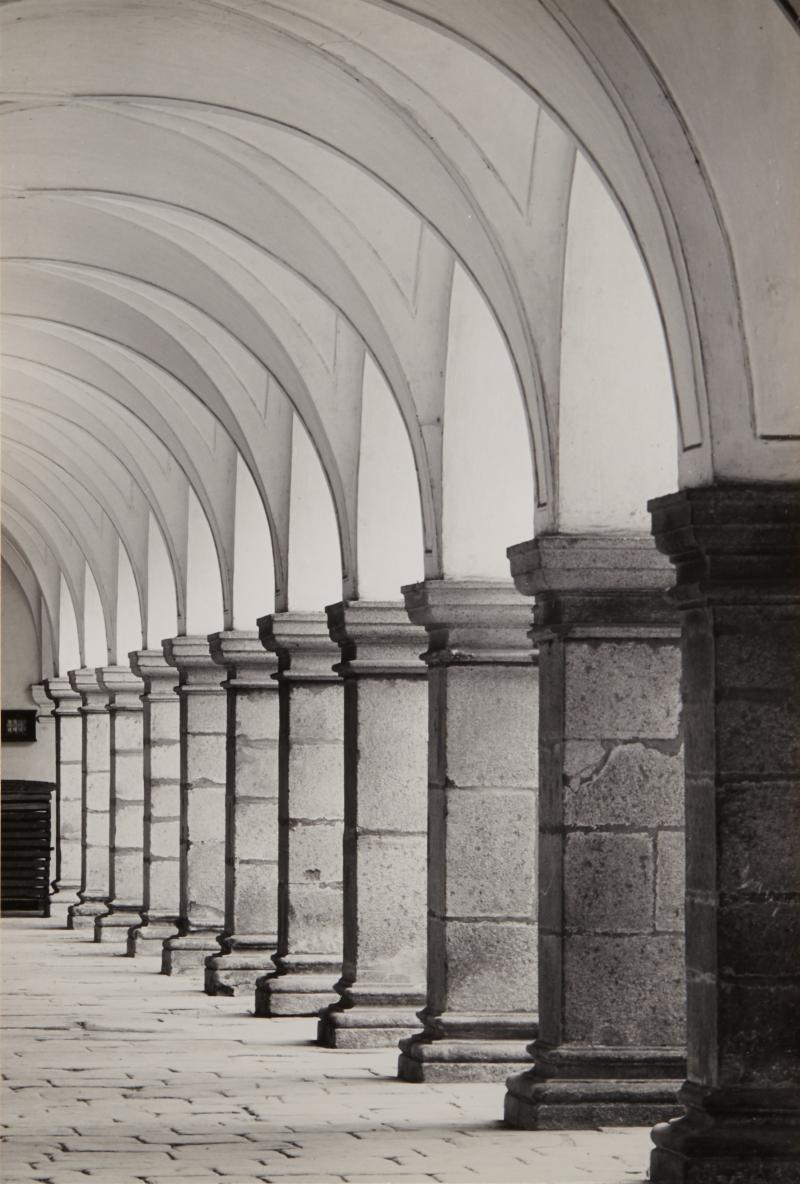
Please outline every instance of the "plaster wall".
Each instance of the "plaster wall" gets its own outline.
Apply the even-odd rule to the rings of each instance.
[[[33,618],[22,588],[5,562],[2,566],[2,704],[4,708],[34,709],[35,705],[29,690],[31,684],[41,680],[39,644]],[[7,778],[51,781],[55,779],[55,753],[52,731],[39,728],[39,740],[32,743],[2,744],[2,777]]]

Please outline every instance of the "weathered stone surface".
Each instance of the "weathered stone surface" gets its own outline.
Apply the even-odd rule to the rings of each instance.
[[[439,828],[447,828],[439,840],[444,844],[453,842],[462,857],[443,870],[444,911],[455,916],[530,916],[535,905],[537,806],[535,791],[530,787],[522,790],[499,789],[488,794],[455,788],[431,791],[432,833],[439,837]],[[436,795],[440,796],[441,804],[436,809]]]
[[[565,924],[568,930],[645,933],[653,929],[654,874],[653,841],[649,835],[596,832],[567,834],[564,848],[564,864]]]
[[[663,831],[658,835],[656,859],[657,863],[656,902],[656,928],[661,931],[684,932],[685,862],[685,836],[683,830],[676,832]]]
[[[636,741],[605,748],[596,741],[567,741],[564,746],[564,819],[567,824],[586,827],[615,825],[648,828],[683,825],[683,751],[665,752]]]
[[[611,737],[634,740],[640,737],[671,740],[677,735],[680,715],[680,652],[676,645],[644,640],[628,642],[573,642],[565,652],[565,735],[577,738]]]

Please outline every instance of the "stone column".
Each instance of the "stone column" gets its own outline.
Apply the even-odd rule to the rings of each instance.
[[[52,678],[45,681],[46,693],[54,703],[56,758],[56,800],[54,804],[58,829],[58,858],[55,877],[53,881],[54,899],[70,905],[77,902],[82,876],[81,870],[82,860],[82,726],[79,712],[80,696],[70,685],[67,678]]]
[[[227,669],[227,734],[225,927],[219,941],[222,952],[206,960],[206,993],[233,995],[254,991],[256,980],[274,969],[272,957],[277,948],[279,691],[273,675],[277,672],[278,659],[264,650],[257,631],[228,631],[209,636],[210,652],[216,662]]]
[[[31,684],[30,692],[37,708],[37,743],[51,752],[54,771],[56,768],[56,727],[53,700],[48,696],[45,683]],[[56,774],[56,789],[51,795],[51,845],[50,868],[51,895],[57,894],[60,872],[59,806],[58,801],[58,782]]]
[[[206,957],[218,951],[217,937],[224,927],[226,734],[227,730],[226,694],[221,685],[221,670],[211,657],[207,637],[181,636],[163,642],[165,658],[178,669],[180,713],[180,904],[178,937],[168,937],[163,946],[162,973],[170,975],[203,971]]]
[[[80,903],[69,906],[67,923],[69,928],[94,928],[94,918],[105,911],[109,890],[110,722],[108,711],[108,694],[99,686],[95,669],[81,668],[69,673],[70,684],[82,699],[79,710],[82,720],[82,820],[81,835],[82,845],[81,886],[78,894]]]
[[[340,653],[329,637],[325,613],[289,612],[259,619],[262,644],[279,657],[280,740],[279,745],[279,924],[275,971],[259,980],[256,987],[256,1014],[261,1015],[313,1015],[337,999],[333,986],[341,976],[342,952],[343,703],[343,685],[331,667]]]
[[[654,1130],[651,1180],[659,1184],[786,1184],[800,1180],[800,682],[800,485],[692,489],[650,502],[656,543],[676,564],[674,598],[682,617],[683,699],[686,727],[686,801],[688,1077],[679,1094],[686,1114]]]
[[[390,1047],[420,1027],[415,1014],[425,1002],[426,937],[427,755],[427,671],[419,656],[427,641],[424,630],[410,623],[402,603],[344,602],[327,608],[330,635],[341,648],[342,661],[337,669],[344,679],[344,926],[342,979],[335,985],[341,999],[323,1013],[319,1028],[319,1042],[328,1047]]]
[[[532,609],[509,583],[439,580],[403,588],[409,617],[428,631],[429,648],[424,657],[429,667],[428,930],[427,1002],[423,1012],[424,1031],[401,1043],[400,1078],[413,1081],[502,1080],[510,1070],[528,1063],[526,1044],[536,1033],[536,921],[535,876],[537,808],[537,674],[528,634]]]
[[[642,1124],[674,1113],[676,1091],[684,1062],[683,870],[683,818],[679,647],[676,614],[664,596],[670,569],[645,535],[544,536],[510,549],[511,569],[519,590],[536,597],[534,637],[539,646],[541,707],[539,730],[541,780],[539,906],[540,945],[539,1036],[531,1050],[536,1067],[507,1083],[506,1122],[515,1127],[549,1129]]]
[[[142,650],[129,655],[133,672],[143,680],[144,692],[142,696],[144,804],[143,831],[143,899],[142,924],[131,929],[128,935],[128,954],[162,953],[162,942],[178,935],[177,923],[180,909],[180,752],[179,702],[176,694],[178,677],[175,668],[169,665],[160,650]]]
[[[110,869],[107,911],[95,918],[95,941],[127,941],[128,929],[142,923],[143,897],[144,789],[142,711],[141,697],[143,683],[128,667],[112,666],[97,669],[98,682],[109,695],[110,739]]]

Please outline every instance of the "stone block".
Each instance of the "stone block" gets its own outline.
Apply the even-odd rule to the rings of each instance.
[[[327,884],[293,884],[287,908],[287,935],[293,953],[321,951],[341,954],[342,940],[342,892],[340,887]],[[330,998],[327,1003],[335,1001]]]
[[[179,863],[177,858],[173,860],[159,860],[151,862],[149,869],[149,889],[150,907],[177,912],[179,897]]]
[[[396,680],[364,680],[357,685],[357,712],[348,717],[348,725],[356,732],[346,740],[355,753],[359,792],[357,805],[359,825],[369,829],[406,830],[425,830],[427,802],[427,687],[424,679]]]
[[[444,953],[429,966],[429,1005],[440,1011],[492,1013],[518,1011],[535,1013],[537,1006],[537,927],[532,923],[509,921],[445,922],[429,917],[429,956],[434,949]]]
[[[246,863],[237,865],[235,871],[233,892],[235,919],[234,929],[239,933],[252,933],[275,932],[277,928],[277,869],[274,865]]]
[[[341,741],[343,734],[343,700],[342,687],[339,683],[300,684],[289,684],[290,708],[290,718],[289,727],[292,740],[322,740]]]
[[[534,790],[514,791],[470,791],[451,789],[446,791],[446,837],[447,849],[446,908],[448,915],[463,916],[531,917],[535,916],[536,857],[537,833],[536,796]]]
[[[163,819],[174,819],[178,817],[180,812],[180,784],[178,780],[171,779],[167,782],[151,783],[150,804],[150,814],[154,822]]]
[[[755,967],[759,977],[788,980],[797,973],[798,952],[800,948],[800,901],[780,899],[753,901],[745,898],[739,900],[729,899],[718,905],[716,912],[717,954],[717,969],[721,978],[729,980],[752,975]]]
[[[564,1040],[568,1042],[615,1046],[675,1047],[683,1045],[685,1034],[684,945],[682,934],[644,936],[570,935],[563,942],[564,990]]]
[[[288,881],[293,884],[312,883],[342,883],[342,823],[299,823],[289,827]]]
[[[136,753],[115,753],[113,779],[115,799],[131,800],[142,800],[144,795],[144,784],[142,751]]]
[[[112,727],[114,739],[114,748],[126,750],[141,750],[143,738],[142,712],[114,712]]]
[[[90,811],[85,818],[85,824],[86,844],[91,847],[107,847],[109,842],[109,816],[107,812]]]
[[[775,779],[796,777],[800,761],[800,723],[798,716],[796,698],[777,692],[766,698],[756,692],[751,699],[746,692],[738,692],[736,697],[728,696],[716,711],[716,736],[718,768],[725,774],[730,774],[740,778],[755,776],[770,776]]]
[[[426,875],[426,836],[362,835],[357,839],[356,851],[358,884],[364,889],[358,892],[355,909],[356,935],[358,954],[358,977],[372,981],[425,983],[425,942],[427,911]]]
[[[516,667],[471,666],[450,667],[447,671],[445,738],[446,778],[458,786],[514,787],[536,786],[538,777],[537,751],[538,678],[535,667],[528,665]]]
[[[141,802],[134,803],[116,802],[114,812],[114,843],[115,847],[142,848],[143,842],[143,810]]]
[[[565,925],[570,929],[582,931],[600,930],[621,933],[650,932],[653,926],[654,886],[653,842],[650,836],[610,833],[578,834],[567,835],[564,856]]]
[[[143,888],[143,863],[141,850],[137,851],[115,851],[113,859],[113,894],[115,903],[126,903],[140,907],[142,902]]]
[[[163,702],[151,703],[147,709],[145,723],[151,744],[176,742],[179,734],[180,704],[176,695],[174,702]]]
[[[781,784],[749,783],[727,788],[715,798],[720,851],[725,855],[719,864],[720,890],[733,893],[746,885],[757,885],[759,891],[800,892],[800,860],[797,855],[797,836],[800,832],[800,786],[786,782]]]
[[[682,826],[684,821],[684,783],[683,751],[668,754],[636,742],[613,746],[610,750],[594,743],[577,742],[564,744],[564,821],[569,825],[592,827],[622,825],[636,827]]]
[[[800,1059],[800,1026],[797,1021],[800,1010],[800,982],[794,973],[791,978],[766,981],[749,979],[725,980],[724,989],[717,991],[717,1053],[720,1078],[734,1086],[774,1088],[777,1081],[798,1086]],[[796,966],[796,944],[794,949]]]
[[[212,782],[222,786],[226,782],[226,747],[224,735],[213,735],[193,734],[187,739],[186,758],[186,780],[190,783],[200,782],[205,784]]]
[[[637,642],[570,643],[565,652],[565,734],[571,738],[588,740],[606,738],[631,739],[643,738],[672,739],[677,736],[680,722],[680,691],[681,659],[679,646],[674,643],[652,643],[647,645]]]
[[[289,760],[289,813],[294,818],[322,819],[326,818],[341,819],[344,813],[343,766],[343,745],[324,742],[292,744]]]
[[[227,705],[225,693],[220,690],[220,694],[190,694],[185,697],[185,725],[188,731],[195,735],[210,734],[225,734],[227,729]],[[220,678],[224,678],[224,672],[220,668]]]
[[[180,774],[180,746],[177,740],[174,744],[154,746],[148,752],[150,778],[163,781],[172,780],[179,780]]]
[[[180,843],[180,825],[178,819],[168,822],[160,822],[156,825],[151,825],[150,838],[150,853],[152,858],[177,857]]]
[[[210,842],[224,842],[225,826],[225,786],[212,785],[192,786],[188,791],[187,800],[188,834],[191,844]]]
[[[279,730],[279,698],[277,682],[273,689],[244,692],[237,692],[235,700],[235,736],[258,740],[271,739],[277,741]]]
[[[278,798],[278,750],[277,741],[263,741],[257,744],[239,737],[236,742],[235,755],[235,787],[237,796],[243,795],[250,797]]]
[[[665,831],[657,835],[656,862],[657,866],[656,883],[656,901],[655,922],[657,930],[682,932],[684,927],[685,861],[685,837],[682,830],[677,832]]]
[[[277,801],[268,799],[264,801],[239,801],[236,805],[233,826],[236,860],[278,860],[278,822]]]

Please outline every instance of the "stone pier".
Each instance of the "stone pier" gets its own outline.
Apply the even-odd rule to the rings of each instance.
[[[37,709],[37,743],[52,753],[54,772],[57,766],[56,725],[53,700],[49,697],[44,683],[31,684],[30,692]],[[56,774],[56,788],[51,797],[51,840],[50,879],[51,891],[54,896],[58,891],[60,872],[60,829],[58,779]]]
[[[673,598],[682,619],[685,732],[688,1074],[679,1096],[685,1115],[654,1129],[650,1179],[656,1184],[796,1184],[800,1175],[800,726],[800,485],[691,489],[650,502],[656,544],[676,565]]]
[[[143,903],[144,784],[142,712],[141,695],[144,683],[128,667],[114,666],[98,669],[98,681],[109,696],[110,736],[110,868],[107,912],[95,918],[95,941],[127,941],[128,929],[141,924]]]
[[[53,903],[57,900],[70,904],[77,903],[82,876],[82,723],[79,711],[80,697],[66,678],[52,678],[45,681],[46,693],[54,704],[56,756],[56,782],[57,786],[55,808],[58,830],[58,858],[52,886],[54,890]]]
[[[536,597],[534,636],[541,656],[539,905],[540,951],[539,1035],[531,1050],[536,1067],[509,1081],[505,1114],[509,1126],[544,1129],[646,1124],[675,1113],[675,1096],[684,1067],[683,815],[679,640],[676,614],[665,598],[670,572],[648,535],[543,536],[510,549],[511,569],[519,590]]]
[[[225,923],[219,942],[222,951],[206,961],[205,985],[208,994],[252,993],[258,979],[274,969],[272,957],[277,947],[278,903],[278,810],[279,690],[273,675],[278,671],[278,659],[263,648],[257,631],[228,631],[209,636],[210,652],[215,661],[227,670],[227,737]]]
[[[401,1043],[399,1077],[409,1081],[498,1080],[529,1061],[525,1046],[536,1035],[537,947],[535,880],[537,809],[537,672],[528,635],[532,609],[509,582],[426,581],[403,589],[410,619],[427,630],[429,649],[424,656],[429,668],[428,931],[427,1002],[421,1015],[425,1030]]]
[[[391,1046],[420,1027],[415,1013],[424,1005],[426,960],[427,672],[419,657],[426,644],[425,630],[411,624],[402,603],[346,602],[327,609],[330,634],[342,651],[338,670],[344,680],[344,928],[342,977],[336,987],[341,999],[324,1012],[319,1026],[319,1043],[332,1048]]]
[[[71,687],[80,695],[82,784],[81,858],[81,878],[78,903],[69,907],[67,924],[69,928],[93,928],[95,917],[105,912],[109,891],[110,725],[108,710],[108,695],[98,682],[96,669],[83,667],[69,673]]]
[[[143,896],[142,923],[132,928],[128,935],[128,955],[151,952],[160,954],[163,941],[179,934],[177,925],[180,908],[180,708],[176,694],[178,674],[167,662],[161,650],[142,650],[129,654],[132,670],[143,682],[142,715],[144,759],[143,870]]]
[[[206,958],[219,950],[217,937],[224,927],[225,873],[225,806],[227,718],[226,694],[221,685],[222,672],[210,655],[207,637],[181,636],[164,641],[164,655],[177,669],[179,678],[178,693],[180,705],[180,892],[178,937],[168,937],[163,946],[162,972],[166,974],[196,973],[201,982]]]
[[[257,982],[256,1011],[258,1015],[311,1016],[338,999],[333,986],[341,977],[342,950],[343,711],[343,686],[332,667],[339,656],[338,647],[330,640],[325,613],[286,612],[258,620],[262,644],[279,658],[280,741],[279,746],[279,926],[275,970]]]

